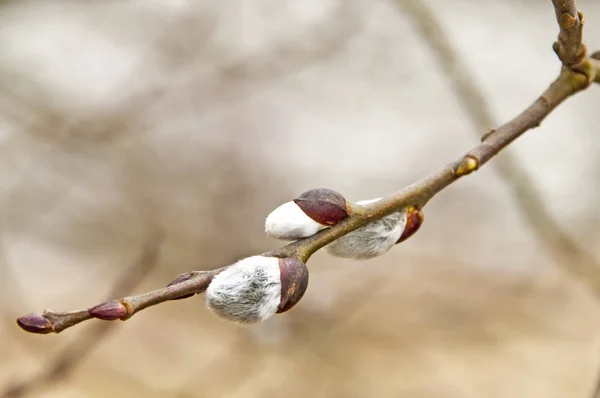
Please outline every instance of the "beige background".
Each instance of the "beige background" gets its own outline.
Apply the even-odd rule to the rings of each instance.
[[[2,241],[0,288],[0,390],[47,367],[60,351],[95,328],[94,322],[51,336],[26,335],[15,326],[15,317],[46,308],[61,310],[90,306],[104,299],[120,273],[138,256],[148,222],[160,225],[167,233],[160,263],[133,291],[140,292],[162,286],[183,271],[215,268],[280,245],[263,234],[263,219],[272,208],[312,187],[331,187],[353,201],[381,196],[401,188],[459,156],[479,140],[426,45],[392,1],[379,0],[81,1],[0,1],[0,213]],[[381,258],[366,262],[343,261],[319,252],[310,262],[311,280],[306,296],[293,311],[247,330],[222,322],[207,312],[200,297],[155,307],[113,327],[65,380],[35,389],[34,397],[412,397],[589,397],[600,369],[600,305],[588,287],[563,271],[524,222],[509,190],[492,163],[443,192],[425,208],[426,221],[419,234]],[[429,0],[489,99],[489,106],[501,121],[508,120],[533,101],[556,75],[560,65],[550,47],[558,31],[550,1]],[[520,139],[508,150],[518,157],[538,183],[552,213],[564,229],[599,258],[600,89],[594,88],[566,102],[539,128]],[[584,36],[591,48],[600,48],[600,1],[579,0],[587,22]]]

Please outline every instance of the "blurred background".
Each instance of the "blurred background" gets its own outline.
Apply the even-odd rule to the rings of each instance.
[[[425,207],[425,224],[415,236],[386,255],[370,261],[339,260],[319,251],[309,262],[311,281],[305,297],[292,311],[247,329],[220,321],[206,310],[202,296],[156,306],[123,323],[89,322],[52,336],[29,335],[18,329],[14,320],[25,313],[89,307],[103,300],[160,288],[184,271],[216,268],[282,244],[263,235],[264,217],[275,207],[311,188],[330,187],[353,201],[389,194],[444,166],[477,143],[481,134],[438,62],[401,0],[204,0],[4,1],[0,1],[0,395],[40,397],[410,397],[590,397],[600,372],[600,304],[591,287],[564,269],[578,257],[544,239],[544,228],[530,219],[514,189],[529,175],[555,224],[593,257],[600,259],[600,141],[598,137],[600,90],[596,87],[573,98],[480,171],[443,191]],[[533,101],[557,74],[561,65],[550,48],[559,29],[549,0],[426,0],[438,20],[498,122],[508,121]],[[591,50],[600,47],[600,1],[579,0],[577,4],[586,16],[585,38]],[[135,265],[147,237],[156,228],[165,234],[156,264]],[[497,166],[510,159],[522,170],[507,178]]]

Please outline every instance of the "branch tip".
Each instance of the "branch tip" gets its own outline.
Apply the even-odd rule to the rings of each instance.
[[[20,328],[30,333],[41,334],[48,334],[53,332],[53,326],[51,321],[42,315],[38,314],[28,314],[28,315],[21,317],[17,319],[17,323]]]

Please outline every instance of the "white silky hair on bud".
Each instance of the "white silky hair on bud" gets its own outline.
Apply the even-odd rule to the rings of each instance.
[[[405,229],[407,218],[407,209],[402,210],[391,214],[357,229],[338,239],[326,246],[326,250],[332,255],[343,258],[350,258],[360,260],[373,258],[382,255],[391,249],[397,242]],[[358,205],[364,205],[376,202],[382,198],[367,200],[357,202]]]
[[[295,240],[312,236],[328,226],[320,224],[305,214],[299,206],[294,201],[289,201],[279,206],[268,215],[265,222],[265,231],[267,235],[278,239],[291,240]]]
[[[273,316],[277,311],[281,301],[281,275],[278,258],[259,256],[253,256],[241,260],[231,265],[214,277],[206,291],[206,302],[209,309],[218,316],[231,321],[245,324],[261,322]]]

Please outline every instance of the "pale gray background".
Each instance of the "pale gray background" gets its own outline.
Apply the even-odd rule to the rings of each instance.
[[[272,208],[312,187],[330,187],[355,200],[378,197],[398,189],[454,160],[479,140],[426,45],[391,0],[80,1],[0,1],[0,216],[2,235],[0,385],[31,375],[86,329],[83,325],[53,337],[22,334],[13,319],[47,307],[58,310],[90,306],[102,300],[121,271],[138,254],[147,221],[163,226],[168,234],[161,263],[135,292],[158,288],[183,271],[218,267],[280,245],[263,234],[263,219]],[[201,298],[161,305],[117,326],[66,382],[35,392],[37,397],[471,397],[588,397],[600,368],[600,308],[589,288],[560,270],[521,217],[506,185],[498,176],[493,163],[444,191],[425,208],[426,222],[418,235],[379,259],[366,262],[341,261],[319,252],[310,262],[311,280],[306,296],[293,311],[247,330],[222,322],[207,312]],[[498,120],[506,122],[534,100],[557,74],[560,65],[550,47],[558,32],[551,1],[429,0],[485,93]],[[600,258],[599,218],[600,170],[600,88],[595,87],[562,105],[543,125],[510,146],[542,189],[549,207],[564,229]],[[600,1],[577,1],[586,16],[585,38],[591,49],[600,47]]]

